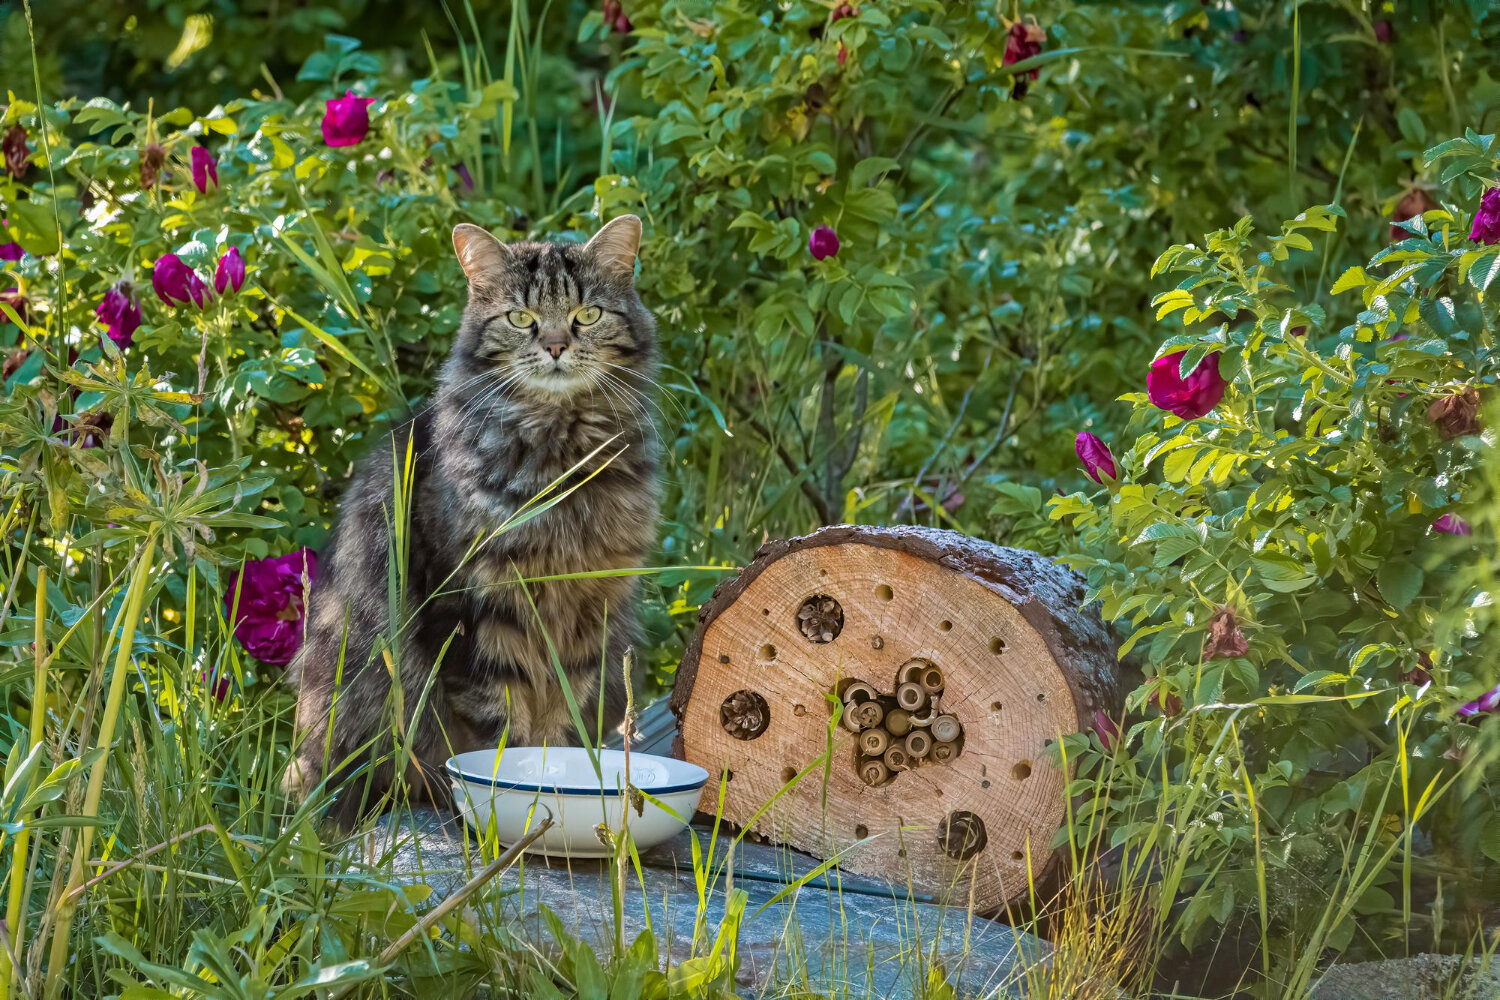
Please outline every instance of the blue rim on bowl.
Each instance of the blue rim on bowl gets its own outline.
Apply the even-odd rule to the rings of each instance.
[[[457,762],[467,753],[450,758],[445,765],[445,769],[453,779],[465,783],[483,785],[504,790],[561,795],[577,795],[619,797],[624,789],[617,787],[606,787],[600,784],[561,784],[514,780],[483,773],[464,771]],[[630,756],[662,762],[698,775],[694,779],[670,784],[635,784],[636,789],[654,796],[658,796],[699,789],[707,782],[709,775],[705,769],[685,761],[641,753]],[[600,750],[600,755],[624,755],[620,750]],[[557,746],[556,750],[577,750],[582,748]],[[515,747],[511,752],[526,749],[538,749]],[[477,751],[488,755],[494,751]]]

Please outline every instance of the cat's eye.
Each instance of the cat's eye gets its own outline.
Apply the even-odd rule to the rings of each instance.
[[[535,325],[536,321],[535,317],[529,312],[521,310],[507,312],[507,318],[510,323],[515,326],[522,329],[530,328]]]
[[[600,319],[602,312],[598,307],[590,305],[586,305],[578,309],[574,315],[574,319],[577,324],[581,326],[588,326],[594,324]]]

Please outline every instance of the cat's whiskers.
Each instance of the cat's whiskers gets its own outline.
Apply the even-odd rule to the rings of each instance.
[[[618,393],[619,398],[635,421],[639,438],[642,442],[651,440],[651,434],[644,428],[652,423],[650,415],[626,393],[620,392],[618,380],[606,371],[595,369],[600,379],[598,384],[601,391],[609,398],[614,399]],[[617,415],[617,424],[623,432],[624,427]]]
[[[473,391],[471,396],[463,404],[457,412],[455,419],[460,421],[472,410],[477,410],[487,401],[524,375],[521,369],[521,362],[515,362],[491,370],[481,377],[496,379],[495,385],[482,387]]]
[[[679,417],[686,422],[689,418],[689,414],[679,401],[675,398],[675,394],[650,375],[628,367],[599,359],[594,359],[598,363],[643,380],[657,390],[661,397],[674,406]],[[654,397],[649,393],[623,382],[628,388],[656,406],[664,422],[668,420],[668,416]]]

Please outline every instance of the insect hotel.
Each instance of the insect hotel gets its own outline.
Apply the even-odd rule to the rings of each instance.
[[[699,626],[682,662],[671,706],[679,724],[675,754],[710,770],[699,808],[710,815],[718,809],[719,774],[726,778],[723,817],[774,842],[826,859],[840,853],[843,870],[886,878],[929,896],[970,903],[980,912],[993,912],[1026,895],[1029,877],[1044,880],[1056,862],[1052,841],[1063,822],[1065,776],[1048,749],[1059,736],[1089,727],[1095,709],[1115,713],[1120,697],[1114,645],[1096,614],[1083,608],[1082,579],[1037,554],[935,529],[833,526],[800,538],[769,543],[740,575],[722,585],[701,612]]]

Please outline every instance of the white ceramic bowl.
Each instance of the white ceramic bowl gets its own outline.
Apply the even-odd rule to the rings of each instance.
[[[586,750],[578,747],[514,747],[503,750],[472,751],[450,758],[446,765],[460,813],[478,830],[486,830],[493,816],[501,845],[515,844],[550,811],[555,823],[527,850],[548,856],[584,858],[610,856],[596,829],[601,823],[617,833],[624,826],[627,802],[626,755],[622,750],[598,750],[599,770],[597,774]],[[671,839],[689,823],[708,773],[696,765],[662,756],[633,752],[629,754],[629,784],[665,805],[646,801],[640,814],[630,810],[628,830],[638,848],[643,850]]]

